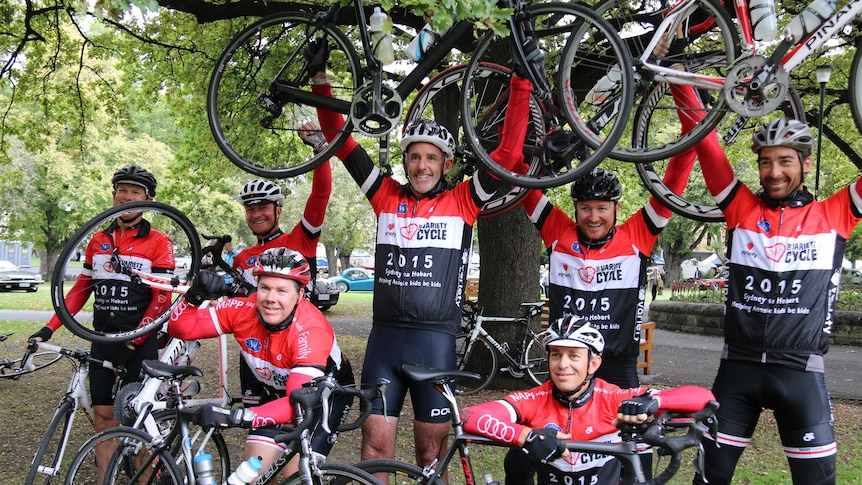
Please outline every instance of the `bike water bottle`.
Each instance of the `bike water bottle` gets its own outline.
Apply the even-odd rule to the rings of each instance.
[[[762,41],[771,41],[777,36],[777,18],[774,6],[774,0],[751,0],[749,6],[751,19],[753,27],[753,32],[755,39]]]
[[[380,7],[375,7],[373,12],[369,20],[372,45],[372,49],[375,55],[380,62],[385,65],[394,62],[394,52],[391,35],[389,32],[389,28],[386,24],[388,20],[388,15],[381,11]]]
[[[412,60],[418,62],[421,58],[434,44],[440,37],[436,32],[434,32],[429,24],[425,24],[425,25],[412,40],[407,49],[407,56]]]
[[[230,476],[227,481],[227,485],[245,485],[252,482],[261,470],[262,468],[262,461],[260,457],[250,457],[249,459],[240,464],[240,465]]]
[[[826,19],[830,16],[837,6],[837,0],[832,1],[828,0],[815,0],[809,5],[787,25],[782,34],[792,43],[795,44],[799,42],[812,32]]]
[[[218,483],[214,474],[213,456],[202,451],[193,458],[193,468],[195,472],[196,483],[199,485],[217,485]]]
[[[586,95],[585,100],[589,103],[595,105],[600,105],[609,97],[620,82],[621,78],[620,66],[614,65],[594,86]]]

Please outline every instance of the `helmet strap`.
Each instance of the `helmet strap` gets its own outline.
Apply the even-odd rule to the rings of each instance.
[[[287,329],[291,324],[294,318],[295,313],[301,298],[297,300],[297,303],[286,319],[279,323],[275,325],[271,325],[266,323],[263,318],[259,311],[257,313],[259,321],[268,331],[273,333],[281,331]]]
[[[594,389],[594,374],[589,374],[584,380],[579,387],[572,391],[564,392],[560,390],[554,384],[552,391],[553,396],[562,404],[571,408],[577,408],[581,407],[591,399]],[[583,390],[586,386],[586,390],[582,394],[573,399],[570,398],[576,395]],[[590,354],[590,358],[592,358],[592,354]]]

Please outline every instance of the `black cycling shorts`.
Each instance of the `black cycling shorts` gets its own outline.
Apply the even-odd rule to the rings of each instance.
[[[154,333],[132,351],[128,349],[125,343],[107,343],[93,342],[91,348],[91,356],[99,359],[108,360],[114,363],[125,361],[126,374],[118,389],[114,388],[116,374],[113,370],[99,366],[91,365],[89,375],[91,400],[93,405],[114,405],[114,392],[127,383],[142,381],[141,373],[143,361],[149,359],[158,359],[158,338],[154,338]]]
[[[443,332],[408,328],[374,326],[368,339],[362,373],[363,389],[374,385],[380,377],[389,379],[390,383],[386,390],[386,415],[396,417],[400,415],[407,392],[409,391],[414,410],[414,418],[418,421],[428,423],[446,423],[451,419],[448,403],[432,384],[426,381],[414,381],[407,378],[400,369],[403,363],[411,363],[442,369],[456,369],[455,344],[455,336]],[[384,415],[383,402],[380,398],[373,403],[372,414]]]

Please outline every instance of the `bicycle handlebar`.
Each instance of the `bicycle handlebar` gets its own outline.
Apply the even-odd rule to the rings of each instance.
[[[326,432],[330,433],[328,426],[328,416],[331,397],[335,395],[347,395],[359,398],[361,414],[353,421],[349,423],[342,423],[337,429],[338,433],[358,429],[371,412],[371,401],[384,393],[390,381],[384,378],[379,379],[377,385],[368,389],[362,389],[352,385],[344,386],[336,384],[334,378],[329,376],[314,381],[290,393],[290,401],[298,405],[305,414],[295,428],[274,437],[275,441],[285,443],[298,440],[304,431],[320,421]],[[323,415],[318,419],[318,412]]]
[[[22,359],[22,367],[28,360],[32,354],[39,350],[54,352],[69,358],[76,360],[81,363],[88,363],[114,370],[121,370],[120,367],[115,366],[111,361],[97,358],[91,356],[90,352],[81,349],[75,350],[67,349],[60,346],[45,342],[37,341],[34,339],[29,339],[28,344]]]
[[[223,260],[222,255],[225,244],[232,242],[232,238],[230,234],[216,235],[203,235],[202,233],[201,238],[215,242],[203,248],[201,253],[205,254],[208,253],[212,255],[214,266],[222,269],[228,275],[232,276],[232,281],[228,291],[229,294],[237,294],[241,288],[248,294],[253,293],[257,288],[246,280],[241,271],[234,269]]]

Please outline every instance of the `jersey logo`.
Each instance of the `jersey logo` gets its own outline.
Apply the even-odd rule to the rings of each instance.
[[[771,225],[767,220],[763,219],[761,219],[757,224],[759,228],[761,228],[765,233],[769,233],[771,229]]]
[[[574,241],[576,242],[573,242],[571,248],[575,253],[580,254],[584,254],[584,253],[580,246],[578,241]]]
[[[388,226],[387,225],[389,231],[392,231],[394,229],[395,225],[394,223],[389,223]]]
[[[562,432],[563,430],[561,426],[559,424],[555,423],[548,423],[543,426],[543,428],[554,430],[558,432]]]
[[[103,251],[108,251],[110,248],[110,244],[108,243],[101,243],[100,246],[100,250]]]
[[[250,351],[255,352],[259,352],[262,348],[262,344],[257,338],[251,337],[245,340],[245,345]]]
[[[403,237],[411,241],[416,234],[417,234],[419,229],[417,224],[412,223],[407,226],[400,228],[400,232]]]
[[[252,256],[246,260],[246,267],[251,267],[255,265],[258,257],[256,256]]]
[[[578,274],[581,280],[588,284],[593,282],[596,274],[596,268],[591,266],[587,267],[578,269]]]
[[[258,375],[263,379],[266,381],[268,381],[272,379],[272,370],[268,368],[264,367],[257,367],[255,370]]]
[[[781,243],[777,243],[777,244],[770,246],[765,247],[765,254],[768,259],[775,262],[780,262],[785,252],[786,248],[785,244]]]
[[[398,214],[406,214],[408,209],[408,204],[403,202],[398,204],[397,211]]]

